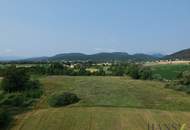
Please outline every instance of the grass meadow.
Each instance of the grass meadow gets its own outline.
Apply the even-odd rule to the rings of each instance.
[[[180,126],[185,123],[189,130],[190,113],[186,112],[172,112],[155,110],[141,109],[120,108],[116,108],[108,107],[110,108],[100,107],[76,107],[74,108],[56,108],[42,109],[37,111],[33,111],[28,113],[21,119],[20,123],[13,128],[13,130],[148,130],[148,123],[157,125],[161,124],[163,130],[167,130],[165,124],[169,125],[168,127],[172,130],[171,124],[180,124]],[[155,126],[155,129],[158,129],[158,126]]]
[[[70,76],[47,76],[39,78],[44,87],[44,94],[38,103],[34,106],[34,110],[16,117],[15,123],[12,129],[15,130],[146,130],[148,122],[157,124],[162,123],[173,123],[188,124],[190,117],[190,95],[169,89],[164,88],[164,83],[156,81],[151,81],[133,80],[127,77],[116,77],[78,76],[74,77]],[[75,104],[66,107],[54,108],[49,107],[47,102],[49,97],[55,93],[63,92],[72,92],[77,94],[81,99],[81,101]]]
[[[163,77],[162,78],[170,80],[175,80],[179,74],[179,73],[184,71],[186,70],[190,70],[190,65],[188,64],[166,64],[166,65],[164,64],[162,65],[155,65],[151,66],[152,69],[154,74],[159,74]]]

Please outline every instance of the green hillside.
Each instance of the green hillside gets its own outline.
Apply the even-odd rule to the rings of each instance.
[[[47,108],[48,106],[47,100],[49,96],[55,93],[63,91],[72,92],[77,94],[82,100],[78,103],[72,106],[88,106],[92,107],[97,106],[125,107],[146,108],[162,109],[167,110],[190,110],[190,96],[184,93],[164,88],[164,84],[160,82],[153,81],[133,80],[126,77],[103,77],[83,76],[79,77],[61,76],[50,76],[42,78],[41,77],[41,81],[45,87],[45,95],[42,99],[40,103],[38,103],[38,107],[43,108]]]
[[[187,123],[190,119],[190,100],[190,96],[184,93],[164,88],[164,83],[153,81],[149,81],[133,80],[129,78],[125,77],[96,77],[92,76],[84,77],[51,76],[39,78],[44,86],[45,94],[41,99],[35,106],[34,110],[30,112],[17,116],[17,119],[13,128],[13,130],[63,130],[61,129],[70,130],[139,130],[144,130],[147,126],[147,122],[156,123]],[[50,96],[55,93],[62,92],[60,91],[64,91],[76,93],[81,99],[79,103],[65,107],[57,108],[49,108],[47,101]]]
[[[190,60],[190,47],[189,49],[185,49],[172,54],[164,57],[164,59],[181,59]]]

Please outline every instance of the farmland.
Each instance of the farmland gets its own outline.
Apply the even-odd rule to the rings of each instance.
[[[41,129],[50,130],[57,130],[61,129],[72,130],[116,130],[121,130],[125,129],[130,130],[146,130],[148,122],[157,124],[162,123],[188,123],[190,119],[190,99],[189,101],[190,96],[187,94],[169,89],[164,88],[165,83],[154,81],[133,80],[127,77],[123,77],[83,76],[79,76],[75,77],[69,76],[45,76],[39,78],[44,87],[44,96],[42,96],[39,102],[34,106],[34,110],[17,116],[15,124],[12,130],[43,130]],[[61,92],[62,91],[66,91],[76,93],[81,99],[81,101],[75,104],[65,107],[57,108],[53,108],[49,107],[47,100],[52,94]]]
[[[162,64],[158,64],[156,65],[152,65],[151,67],[153,71],[154,74],[160,74],[162,77],[163,78],[170,80],[176,79],[179,73],[187,70],[190,70],[190,65],[188,64],[164,64],[160,65]]]
[[[167,130],[165,124],[168,124],[169,128],[173,129],[171,124],[189,124],[190,117],[190,113],[184,112],[171,112],[155,110],[140,109],[118,108],[108,108],[92,107],[90,108],[78,107],[76,108],[63,108],[45,109],[31,112],[26,114],[26,115],[19,125],[18,125],[12,130],[148,130],[148,123],[157,125],[162,124],[162,129]],[[159,126],[154,126],[157,128]]]

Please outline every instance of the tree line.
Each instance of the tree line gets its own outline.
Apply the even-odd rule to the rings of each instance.
[[[133,78],[134,79],[142,79],[146,80],[148,79],[152,79],[153,77],[152,71],[150,67],[146,67],[140,64],[132,63],[116,63],[110,64],[108,65],[103,63],[101,64],[97,64],[86,62],[88,63],[74,63],[76,64],[67,63],[67,64],[59,62],[55,62],[53,63],[43,64],[39,64],[29,67],[18,67],[18,69],[27,71],[29,74],[36,75],[59,75],[78,76],[125,76],[127,75]],[[6,69],[0,69],[0,75],[3,75],[5,70]],[[90,71],[91,67],[92,68],[97,71]]]

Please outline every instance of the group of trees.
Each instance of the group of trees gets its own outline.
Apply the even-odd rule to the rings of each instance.
[[[0,129],[3,129],[7,127],[11,121],[12,119],[12,115],[11,117],[10,113],[5,110],[1,108],[0,109]]]
[[[12,118],[10,112],[12,108],[18,108],[19,112],[21,109],[25,109],[27,107],[32,105],[42,94],[42,90],[40,86],[41,86],[38,80],[31,80],[30,74],[28,73],[27,69],[21,68],[16,68],[16,66],[12,66],[5,69],[3,75],[3,79],[0,86],[0,129],[2,129],[6,127],[10,122]]]
[[[117,76],[122,76],[127,75],[133,78],[134,79],[144,79],[142,80],[152,79],[152,71],[150,67],[144,67],[143,65],[137,64],[118,64],[120,65],[115,65],[111,66],[109,70],[112,71],[112,75]]]
[[[190,85],[190,71],[185,71],[181,73],[180,74],[178,78],[180,79],[180,83],[184,85]]]
[[[31,80],[30,74],[28,73],[26,69],[22,68],[16,68],[16,66],[10,66],[12,67],[8,67],[5,72],[3,76],[3,79],[1,84],[1,88],[6,92],[10,93],[15,92],[19,92],[31,90],[38,89],[40,85],[39,81],[37,80]]]
[[[171,83],[166,84],[166,88],[174,89],[175,90],[179,91],[183,91],[189,94],[190,94],[190,71],[188,70],[185,71],[180,73],[179,72],[178,79],[170,82]]]
[[[149,67],[145,67],[139,64],[123,64],[125,65],[119,64],[121,65],[117,65],[111,66],[110,70],[112,71],[114,76],[119,76],[128,75],[134,79],[142,79],[146,80],[147,79],[151,79],[152,77],[152,72],[150,68]]]
[[[136,79],[149,80],[153,78],[152,73],[152,71],[150,67],[145,67],[141,65],[129,65],[128,69],[127,70],[127,74],[133,78],[134,79]]]
[[[69,105],[75,103],[76,103],[80,100],[77,96],[76,94],[68,92],[60,92],[62,93],[57,93],[53,95],[49,98],[48,102],[51,107],[59,107]]]

